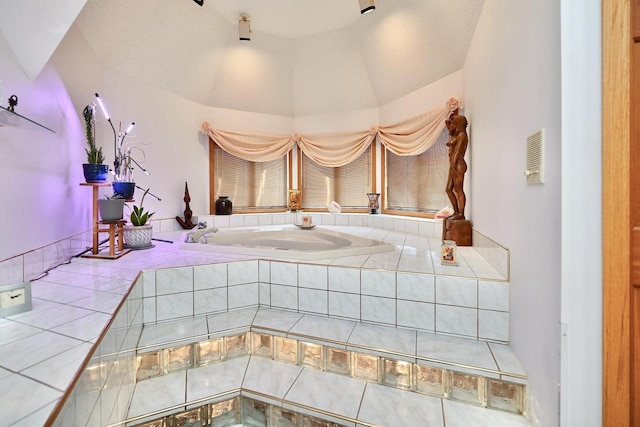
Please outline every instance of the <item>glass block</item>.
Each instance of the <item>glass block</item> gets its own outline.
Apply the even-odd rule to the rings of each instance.
[[[273,356],[273,336],[265,334],[253,333],[252,336],[252,353],[257,356],[272,358]]]
[[[448,389],[446,371],[443,369],[417,364],[415,370],[416,386],[416,390],[420,392],[429,394],[440,397],[447,397],[446,393]]]
[[[247,398],[242,399],[242,422],[244,427],[266,427],[268,419],[267,414],[269,408],[268,404]]]
[[[224,338],[225,344],[225,357],[228,358],[245,355],[248,353],[247,340],[247,333],[243,333],[238,335],[230,336]]]
[[[272,411],[273,417],[272,422],[269,426],[278,427],[298,427],[297,420],[300,416],[294,412],[281,408],[272,405]]]
[[[239,401],[240,397],[213,404],[211,404],[210,408],[211,420],[210,427],[226,427],[235,425],[240,422]]]
[[[195,345],[196,355],[196,365],[201,366],[221,360],[221,351],[222,345],[220,337],[218,339],[214,339],[200,342]]]
[[[136,373],[136,380],[139,381],[150,378],[158,376],[162,374],[161,351],[155,351],[155,352],[139,354],[136,358],[138,367]]]
[[[299,352],[300,360],[299,362],[301,365],[311,367],[317,369],[322,369],[323,364],[323,356],[322,358],[323,350],[322,345],[310,343],[303,342],[299,342]]]
[[[276,336],[275,339],[275,359],[279,361],[290,363],[297,363],[297,340]]]
[[[450,379],[450,396],[452,399],[476,404],[482,404],[484,399],[484,391],[483,393],[484,382],[482,378],[464,373],[451,372]]]
[[[203,415],[203,408],[198,408],[171,416],[172,420],[171,427],[203,427],[205,423]]]
[[[331,427],[332,423],[331,422],[312,417],[308,416],[304,416],[303,419],[302,423],[302,427]]]
[[[494,408],[516,413],[522,413],[524,409],[524,385],[512,383],[492,379],[488,379],[488,406]]]
[[[137,427],[165,427],[166,425],[164,422],[164,418],[163,418],[156,420],[137,425]]]
[[[388,359],[384,359],[383,383],[394,387],[408,389],[412,386],[412,368],[413,364],[411,362]]]
[[[349,375],[350,371],[350,366],[349,353],[347,350],[334,348],[330,347],[325,347],[325,370],[335,373],[346,375]]]
[[[165,372],[169,373],[187,369],[192,367],[192,345],[180,347],[169,349],[165,349],[164,352]]]
[[[378,382],[379,380],[379,362],[380,358],[377,356],[354,352],[352,354],[353,376],[361,379]]]

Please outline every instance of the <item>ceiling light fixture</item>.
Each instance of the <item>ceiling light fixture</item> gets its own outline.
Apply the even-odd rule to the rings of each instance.
[[[374,0],[359,0],[360,10],[361,10],[361,14],[365,14],[371,12],[375,10],[375,5]]]
[[[203,6],[204,0],[194,0],[194,2],[201,6]]]
[[[239,40],[242,41],[250,41],[250,36],[251,32],[250,27],[250,18],[247,14],[242,14],[241,16],[240,14],[239,25]]]

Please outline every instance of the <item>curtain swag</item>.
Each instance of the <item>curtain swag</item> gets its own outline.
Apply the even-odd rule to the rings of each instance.
[[[327,167],[338,167],[343,166],[358,158],[370,145],[377,136],[382,144],[391,152],[400,156],[417,155],[425,151],[433,145],[445,127],[445,121],[451,113],[463,107],[461,99],[450,98],[444,106],[395,124],[387,126],[371,126],[369,130],[311,135],[301,135],[296,133],[290,136],[282,135],[271,135],[220,130],[213,128],[206,120],[202,125],[202,132],[208,135],[217,145],[230,154],[249,161],[260,162],[275,160],[285,155],[297,145],[305,155],[320,165]]]

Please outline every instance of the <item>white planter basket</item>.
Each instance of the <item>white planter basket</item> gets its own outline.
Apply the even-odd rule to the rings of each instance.
[[[124,226],[124,241],[126,246],[132,248],[142,248],[151,246],[152,232],[152,225],[145,225],[143,226]]]

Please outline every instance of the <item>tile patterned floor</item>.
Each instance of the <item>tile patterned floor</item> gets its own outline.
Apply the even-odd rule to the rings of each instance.
[[[32,283],[33,305],[32,311],[0,319],[0,388],[3,392],[3,398],[0,402],[0,411],[3,415],[0,426],[25,426],[42,425],[81,365],[87,351],[105,327],[123,295],[141,270],[204,264],[252,258],[247,256],[213,253],[202,253],[177,250],[177,244],[156,241],[153,250],[134,251],[115,261],[109,260],[74,258],[70,263],[59,266],[40,279]],[[473,248],[460,248],[460,267],[440,266],[437,260],[439,240],[398,232],[365,227],[352,227],[334,226],[338,230],[395,243],[398,250],[391,253],[316,261],[323,264],[378,268],[427,273],[438,273],[459,276],[504,279],[490,264],[477,255]],[[165,240],[182,241],[184,233],[172,232],[154,236]]]

